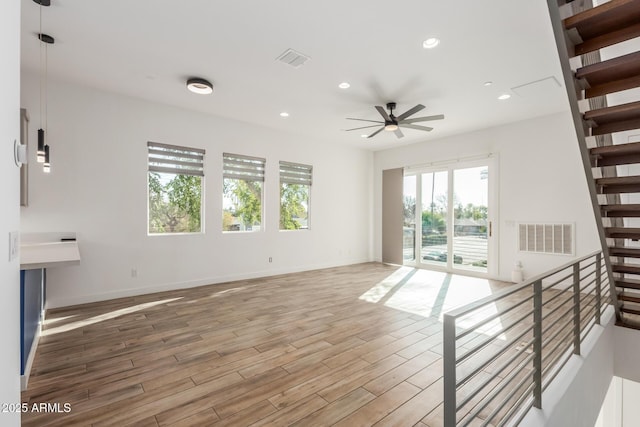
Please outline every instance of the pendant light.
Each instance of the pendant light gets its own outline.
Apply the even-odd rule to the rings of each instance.
[[[43,169],[44,173],[50,173],[50,149],[49,145],[45,145],[44,148],[44,154],[45,152],[44,158]]]
[[[40,56],[40,129],[38,129],[37,148],[37,162],[43,163],[43,170],[46,174],[50,172],[50,149],[45,140],[45,130],[48,130],[48,89],[47,85],[48,81],[48,45],[55,42],[54,38],[42,32],[42,6],[46,7],[50,6],[50,0],[32,0],[39,5],[39,32],[37,36],[41,43],[39,52]],[[43,79],[44,81],[44,113],[45,125],[43,130],[42,124],[43,110]],[[44,68],[42,58],[43,54],[43,42],[44,44]]]

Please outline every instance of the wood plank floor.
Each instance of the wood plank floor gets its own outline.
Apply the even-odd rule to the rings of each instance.
[[[451,276],[442,274],[450,295],[443,295],[443,283],[409,286],[404,279],[416,270],[373,263],[362,264],[133,297],[49,311],[27,389],[21,396],[24,404],[59,403],[61,411],[55,413],[31,411],[22,414],[23,426],[168,426],[374,426],[442,426],[442,324],[438,321],[442,311],[467,302],[472,285],[450,285]],[[462,301],[451,298],[458,288]],[[64,403],[70,404],[70,412],[64,413]],[[498,289],[505,284],[492,283]]]

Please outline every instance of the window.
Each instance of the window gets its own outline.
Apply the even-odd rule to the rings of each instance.
[[[257,231],[261,230],[262,214],[262,196],[266,159],[233,154],[223,153],[223,214],[222,225],[223,231]]]
[[[204,175],[204,169],[203,165],[205,150],[170,145],[153,142],[148,142],[148,234],[185,233],[202,232],[202,179]]]
[[[310,190],[312,182],[312,166],[305,165],[281,161],[279,166],[280,172],[280,194],[281,198],[280,209],[280,230],[309,229],[309,208]]]

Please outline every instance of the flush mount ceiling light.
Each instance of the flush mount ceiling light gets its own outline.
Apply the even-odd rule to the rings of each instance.
[[[194,93],[199,94],[210,94],[213,92],[213,88],[212,84],[208,81],[204,79],[200,78],[191,78],[187,80],[187,86],[188,90]]]
[[[511,96],[510,94],[500,94],[502,95],[498,96],[498,100],[506,100],[512,97]]]
[[[284,118],[289,117],[289,113],[285,112],[281,112],[280,115],[280,116]]]
[[[343,82],[338,85],[338,87],[341,89],[346,89],[350,88],[350,84],[347,82]]]
[[[430,37],[423,41],[423,45],[422,43],[423,48],[427,49],[431,49],[434,48],[439,45],[440,41],[438,38],[434,37]]]

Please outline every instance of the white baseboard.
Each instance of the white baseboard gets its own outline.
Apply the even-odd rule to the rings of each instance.
[[[40,336],[41,335],[42,321],[45,321],[43,316],[37,327],[27,360],[24,373],[21,377],[21,390],[23,391],[27,389],[30,372],[35,356]]]
[[[334,267],[371,262],[368,258],[366,259],[353,259],[338,263],[326,263],[286,268],[265,270],[200,279],[183,282],[174,282],[128,289],[124,289],[96,294],[89,295],[67,296],[60,298],[52,298],[49,294],[46,303],[46,309],[57,308],[134,296],[166,291],[185,289],[208,285],[273,276]]]

